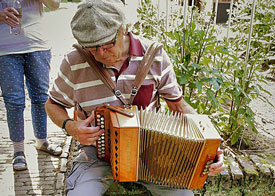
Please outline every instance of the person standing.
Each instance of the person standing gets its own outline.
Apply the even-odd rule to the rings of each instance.
[[[48,99],[49,77],[51,54],[49,42],[45,37],[41,20],[43,16],[43,5],[52,10],[59,8],[60,0],[16,0],[0,0],[0,85],[6,109],[8,126],[11,139],[13,143],[14,153],[13,162],[12,162],[14,170],[23,170],[27,169],[27,164],[24,152],[24,118],[23,114],[25,106],[25,100],[24,79],[31,102],[31,112],[34,135],[36,138],[36,149],[47,152],[52,155],[60,155],[62,151],[61,147],[57,145],[51,144],[47,141],[47,116],[45,110],[45,103]],[[15,9],[15,3],[21,4],[21,10]],[[13,30],[17,27],[22,29],[18,32],[13,34]]]

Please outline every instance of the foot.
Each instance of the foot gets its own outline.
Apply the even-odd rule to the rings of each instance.
[[[53,144],[49,144],[47,140],[46,142],[43,143],[42,146],[38,147],[40,146],[37,146],[36,149],[41,151],[46,152],[52,155],[59,156],[62,152],[62,148],[58,145]]]
[[[17,171],[27,170],[25,169],[27,169],[27,165],[24,153],[25,152],[19,151],[15,153],[14,152],[13,162],[12,160],[13,169]]]

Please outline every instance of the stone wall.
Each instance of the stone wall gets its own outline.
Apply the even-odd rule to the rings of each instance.
[[[230,195],[234,196],[236,195],[259,196],[270,195],[275,195],[275,157],[271,154],[265,153],[267,154],[261,153],[263,154],[255,154],[244,156],[239,155],[234,157],[230,156],[225,156],[225,163],[227,167],[224,171],[219,174],[215,176],[209,176],[206,183],[204,188],[201,190],[196,190],[193,192],[199,195],[213,195],[217,196],[221,195]]]

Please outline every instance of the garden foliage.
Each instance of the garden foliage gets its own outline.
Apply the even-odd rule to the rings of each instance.
[[[274,0],[270,1],[264,0],[257,2],[252,37],[251,47],[248,60],[246,63],[246,52],[252,6],[250,1],[240,0],[234,5],[232,29],[233,36],[227,42],[227,39],[219,39],[221,33],[213,23],[214,15],[210,13],[200,12],[195,8],[189,7],[186,24],[184,24],[183,11],[182,7],[174,5],[170,14],[158,13],[157,7],[149,0],[143,0],[138,10],[138,14],[139,22],[134,25],[134,32],[142,36],[162,43],[172,62],[176,73],[178,82],[182,86],[184,100],[194,107],[198,113],[209,115],[227,142],[233,145],[244,141],[248,143],[244,135],[252,131],[258,133],[255,127],[254,114],[249,105],[253,99],[258,98],[267,101],[263,93],[270,93],[261,87],[260,82],[267,82],[260,72],[261,66],[270,56],[274,55],[275,24],[274,13]],[[169,16],[169,20],[165,19]]]

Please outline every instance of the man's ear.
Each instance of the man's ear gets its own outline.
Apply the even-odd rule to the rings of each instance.
[[[128,33],[128,29],[129,25],[127,23],[124,34],[125,35],[129,34]]]

